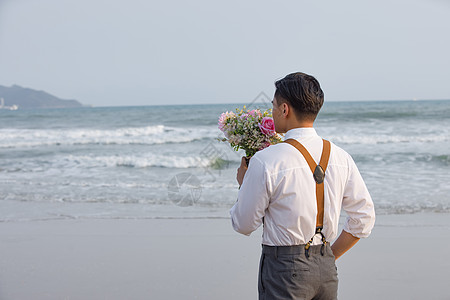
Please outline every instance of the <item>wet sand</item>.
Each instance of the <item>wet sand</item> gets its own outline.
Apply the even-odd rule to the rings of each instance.
[[[129,220],[125,219],[107,220],[78,219],[68,220],[13,222],[0,223],[0,300],[31,299],[247,299],[257,299],[257,276],[260,251],[260,229],[248,237],[234,232],[229,219],[151,219]],[[361,241],[337,262],[340,282],[339,299],[450,299],[450,263],[447,254],[450,249],[450,214],[379,215],[371,236]]]

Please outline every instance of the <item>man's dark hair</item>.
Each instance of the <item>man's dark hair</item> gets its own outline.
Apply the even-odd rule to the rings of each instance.
[[[294,109],[297,119],[305,119],[314,120],[322,107],[324,99],[324,94],[318,81],[312,76],[301,72],[297,72],[288,75],[282,79],[275,82],[276,91],[275,92],[275,96],[277,100],[277,104],[279,105],[286,102],[290,104]]]

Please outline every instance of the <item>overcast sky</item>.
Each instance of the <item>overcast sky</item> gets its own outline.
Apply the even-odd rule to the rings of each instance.
[[[314,75],[321,83],[327,101],[423,99],[450,99],[450,0],[420,0],[338,1],[334,0],[234,1],[193,0],[189,1],[105,0],[0,0],[0,85],[19,85],[45,91],[65,99],[76,99],[83,103],[98,106],[181,104],[248,102],[262,91],[272,96],[274,81],[294,71],[301,71]]]

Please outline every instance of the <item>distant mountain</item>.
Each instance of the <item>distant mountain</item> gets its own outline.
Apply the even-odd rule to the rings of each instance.
[[[17,105],[21,109],[53,108],[67,108],[82,107],[83,105],[79,102],[75,100],[64,100],[56,97],[43,91],[39,91],[28,88],[26,88],[16,85],[9,87],[5,87],[0,85],[0,98],[4,98],[4,106],[10,106]]]

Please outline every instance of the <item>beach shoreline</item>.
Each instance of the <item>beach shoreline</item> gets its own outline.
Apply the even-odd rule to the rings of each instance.
[[[0,223],[0,299],[235,299],[257,299],[257,277],[259,257],[261,249],[261,227],[249,237],[234,232],[229,219],[83,219],[11,222]],[[450,276],[450,262],[446,257],[450,244],[450,214],[440,213],[419,213],[399,215],[379,215],[371,236],[361,241],[337,262],[340,283],[339,299],[449,299],[450,291],[447,281]]]

